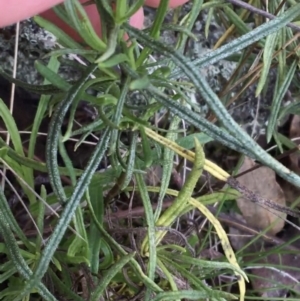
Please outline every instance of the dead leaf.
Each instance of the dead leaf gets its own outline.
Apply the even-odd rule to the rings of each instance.
[[[251,239],[253,239],[254,235],[250,235],[244,232],[237,228],[231,227],[229,227],[229,238],[232,246],[236,251],[240,250],[246,245],[250,242]],[[241,224],[248,224],[245,220],[242,215],[236,212],[231,212],[230,215],[232,219],[238,221],[240,225]],[[253,250],[251,249],[250,251],[247,249],[249,252]]]
[[[267,167],[261,167],[239,177],[239,182],[250,190],[264,198],[268,199],[281,206],[285,206],[286,204],[284,193],[279,185],[276,181],[276,176],[274,171]],[[237,204],[248,225],[257,229],[263,230],[275,221],[276,221],[268,233],[274,235],[282,230],[285,222],[286,214],[270,208],[265,208],[260,204],[252,202],[243,198],[237,199]],[[256,165],[252,159],[246,157],[239,171],[241,173],[248,170]]]
[[[287,203],[291,203],[293,202],[299,197],[300,193],[300,188],[293,185],[286,181],[282,179],[279,181],[284,192],[286,200]],[[293,153],[289,155],[289,162],[287,162],[287,168],[288,168],[297,174],[300,175],[300,153],[298,152],[293,152]],[[300,137],[300,116],[296,115],[294,115],[290,124],[289,134],[289,138],[291,139],[295,138]],[[299,143],[299,140],[298,142],[295,143]]]
[[[161,181],[162,175],[162,168],[160,165],[156,165],[147,169],[147,173],[146,173],[144,178],[146,183],[146,185],[151,186],[159,186]]]
[[[292,139],[298,137],[300,137],[300,117],[299,115],[295,115],[292,120],[290,125],[289,138]],[[299,152],[295,152],[290,155],[290,158],[291,164],[290,168],[299,172],[299,161],[300,157]]]
[[[261,293],[261,297],[268,298],[284,297],[288,291],[287,287],[300,293],[300,274],[299,270],[294,268],[300,268],[299,260],[299,256],[294,254],[272,254],[260,260],[259,260],[257,268],[250,268],[253,275],[258,276],[252,278],[251,281],[254,290],[259,290]],[[259,265],[261,263],[261,268]]]

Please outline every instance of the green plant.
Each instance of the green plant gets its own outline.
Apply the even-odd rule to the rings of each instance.
[[[4,192],[0,191],[0,231],[5,243],[1,243],[1,252],[6,258],[1,267],[1,283],[7,282],[7,288],[0,293],[0,300],[29,300],[37,295],[46,300],[57,300],[60,294],[72,300],[99,300],[107,291],[134,298],[141,292],[144,300],[161,300],[200,299],[225,300],[236,299],[235,295],[204,282],[225,271],[235,274],[239,289],[239,300],[245,300],[247,274],[241,269],[242,259],[236,256],[230,245],[227,235],[219,221],[205,206],[214,202],[231,200],[246,192],[222,168],[205,158],[202,144],[212,139],[240,153],[251,157],[272,168],[284,179],[300,188],[300,177],[278,162],[249,137],[231,117],[226,107],[232,100],[226,99],[229,91],[237,84],[239,72],[248,60],[255,60],[248,48],[256,45],[263,54],[262,62],[248,75],[246,86],[258,79],[257,95],[263,93],[271,66],[277,66],[278,77],[267,132],[268,141],[274,136],[280,147],[281,141],[276,125],[277,119],[285,116],[293,106],[281,110],[281,101],[294,77],[298,64],[298,51],[289,24],[300,16],[300,5],[291,0],[281,4],[277,0],[271,3],[271,12],[279,16],[268,22],[258,22],[257,27],[251,30],[247,24],[249,12],[245,9],[237,13],[233,6],[223,1],[194,1],[190,12],[181,23],[169,27],[180,32],[175,50],[159,40],[167,10],[168,1],[162,0],[150,32],[139,31],[129,26],[126,21],[144,2],[117,1],[114,13],[108,0],[95,0],[102,21],[103,35],[101,39],[96,35],[79,1],[68,0],[56,9],[57,14],[67,20],[83,39],[88,48],[74,41],[57,27],[40,17],[35,17],[36,22],[54,34],[63,48],[54,50],[47,55],[48,63],[36,62],[36,67],[45,80],[43,85],[30,85],[11,78],[2,69],[0,74],[23,88],[42,94],[30,135],[28,155],[24,154],[21,138],[14,120],[4,103],[0,103],[1,115],[11,136],[13,146],[9,146],[1,139],[1,163],[13,171],[29,202],[29,211],[36,223],[39,235],[34,239],[28,238],[23,232],[9,207]],[[162,244],[163,239],[177,219],[197,208],[210,222],[217,232],[226,260],[208,261],[197,258],[190,251],[187,245],[182,246],[175,243]],[[133,199],[136,193],[145,213],[137,228],[144,228],[141,243],[134,249],[117,242],[107,229],[106,211],[110,202],[119,195]],[[199,13],[205,9],[226,22],[229,28],[216,46],[221,45],[235,29],[239,37],[193,61],[184,55],[184,48]],[[238,67],[222,93],[224,97],[218,97],[200,74],[198,69],[238,53]],[[99,139],[84,169],[75,169],[66,147],[69,138],[78,137],[77,148],[85,142],[90,134],[96,134]],[[182,72],[187,77],[190,85],[201,94],[219,123],[205,119],[191,109],[188,97],[189,87],[179,80]],[[191,161],[195,164],[179,192],[169,188],[174,159],[178,155]],[[212,193],[203,193],[198,199],[192,196],[203,170],[234,188]],[[46,111],[52,112],[47,139],[45,163],[34,160],[34,154],[39,128]],[[74,126],[75,115],[80,101],[85,101],[98,110],[97,119],[79,129]],[[81,71],[82,77],[76,82],[68,82],[59,75],[59,68],[68,62]],[[46,208],[61,205],[58,216],[51,221],[52,234],[45,242],[42,236],[45,229]],[[144,176],[147,170],[158,165],[162,166],[161,186],[147,185]],[[35,191],[34,171],[48,172],[52,190],[49,194],[43,185],[40,191]],[[185,147],[180,124],[181,119],[188,123],[187,138],[194,141],[195,153]],[[66,61],[65,54],[77,54],[86,64]],[[154,127],[153,118],[164,111],[164,126]],[[167,195],[175,198],[171,206],[162,213],[163,204]],[[144,98],[144,103],[137,106],[132,101],[134,91]],[[150,62],[149,58],[153,53],[162,54],[166,60]],[[96,171],[104,158],[110,165],[102,172]],[[150,193],[157,193],[157,205],[154,212]],[[82,284],[74,290],[73,276]],[[286,208],[279,208],[297,216],[299,212]],[[188,284],[186,290],[179,284],[185,280]],[[57,155],[61,156],[64,167],[59,165]],[[62,182],[62,175],[69,179],[68,184]],[[89,88],[96,91],[96,96],[88,93]],[[125,32],[131,37],[129,41],[124,40]],[[55,287],[51,292],[49,283],[53,283]],[[197,235],[192,235],[189,240],[194,241]],[[120,222],[126,225],[126,218]]]

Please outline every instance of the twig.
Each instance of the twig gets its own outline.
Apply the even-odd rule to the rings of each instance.
[[[241,7],[259,15],[263,16],[271,20],[277,18],[274,15],[265,11],[255,7],[243,1],[237,0],[227,0],[227,2],[231,3],[237,6]],[[288,23],[287,26],[291,28],[297,30],[295,31],[300,31],[300,27],[292,23]]]
[[[219,221],[224,223],[230,226],[251,234],[254,235],[260,235],[262,239],[268,242],[278,245],[285,245],[286,241],[277,237],[261,233],[261,232],[234,218],[223,213],[218,213],[218,217]],[[108,216],[112,219],[120,219],[127,218],[129,213],[128,210],[121,210]],[[144,207],[140,206],[132,209],[131,216],[137,218],[144,216]],[[173,201],[168,201],[163,203],[163,210],[171,206]],[[291,245],[287,245],[283,247],[290,250],[300,251],[298,248]],[[217,214],[217,209],[209,205],[208,208],[213,214]],[[156,204],[152,204],[153,210],[156,208]],[[200,211],[198,215],[201,215]],[[107,219],[107,217],[104,218]]]
[[[262,205],[262,206],[266,206],[275,210],[285,213],[294,217],[300,217],[300,212],[297,210],[292,209],[287,207],[281,206],[276,203],[271,201],[271,200],[264,198],[250,190],[246,187],[240,183],[233,177],[229,177],[227,181],[228,185],[235,189],[241,193],[243,198],[247,199],[255,203],[258,203]],[[294,227],[298,228],[295,224]],[[290,222],[287,219],[286,222]]]

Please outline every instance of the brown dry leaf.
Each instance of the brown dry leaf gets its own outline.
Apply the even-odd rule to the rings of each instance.
[[[147,173],[146,173],[144,178],[146,183],[146,185],[153,186],[159,186],[161,181],[162,175],[162,167],[159,165],[155,165],[157,166],[153,166],[149,168],[148,167]]]
[[[300,293],[300,271],[299,256],[292,254],[272,254],[262,259],[256,263],[261,264],[261,267],[252,268],[252,274],[256,276],[251,279],[251,282],[254,290],[259,290],[261,293],[261,297],[268,298],[285,297],[286,293],[287,293],[289,288],[294,290]]]
[[[236,250],[241,250],[244,246],[248,244],[254,236],[253,235],[249,235],[237,228],[231,227],[229,227],[229,237],[231,244],[235,251]],[[233,219],[237,220],[240,224],[247,224],[247,223],[243,217],[243,216],[236,212],[231,212],[230,215]],[[246,250],[250,252],[254,250],[252,250],[253,244],[251,244],[251,250],[248,250],[249,246]]]
[[[282,206],[286,205],[284,194],[276,179],[275,172],[267,167],[261,167],[239,177],[239,182],[250,190],[264,198],[271,200],[275,203]],[[286,218],[286,214],[270,208],[265,208],[260,204],[252,202],[243,198],[238,198],[237,204],[248,225],[257,229],[264,229],[276,220],[273,226],[268,233],[273,235],[281,231],[284,225],[284,219]],[[256,165],[252,159],[246,157],[239,171],[240,173],[248,170]],[[281,217],[281,219],[277,217]]]
[[[297,138],[295,137],[300,137],[300,116],[298,115],[294,115],[290,125],[289,136],[290,139]],[[300,157],[298,152],[295,152],[290,155],[290,158],[291,164],[290,168],[299,172],[299,161]]]
[[[300,194],[300,188],[293,185],[287,182],[288,181],[281,180],[282,183],[281,186],[284,192],[287,203],[291,203],[295,201],[299,196]],[[287,165],[288,168],[294,172],[300,175],[300,153],[298,152],[293,152],[289,157],[289,162]],[[289,135],[290,139],[298,137],[300,137],[300,116],[296,115],[293,116],[290,126]]]

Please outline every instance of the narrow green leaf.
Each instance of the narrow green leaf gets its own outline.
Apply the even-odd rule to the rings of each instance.
[[[195,142],[196,144],[196,151],[194,165],[184,185],[180,191],[179,191],[178,195],[170,207],[168,207],[156,222],[156,226],[161,227],[168,227],[174,223],[174,222],[182,213],[188,206],[188,201],[192,194],[194,190],[196,184],[203,171],[204,164],[205,158],[204,152],[199,142]],[[156,235],[156,246],[163,238],[167,232],[163,230],[159,230]],[[142,244],[142,250],[147,251],[148,245],[147,237]]]
[[[146,256],[149,257],[148,266],[148,278],[153,281],[155,276],[157,255],[156,254],[156,239],[155,222],[150,198],[146,186],[144,179],[141,174],[137,173],[136,172],[135,176],[143,204],[145,215],[147,230],[147,241],[146,239],[147,244],[142,245],[141,250],[142,256]],[[145,300],[151,299],[150,298],[152,290],[147,287],[145,298]]]
[[[1,147],[0,150],[0,158],[4,159],[5,157],[6,156],[7,156],[8,151],[8,147]]]
[[[278,53],[278,75],[282,80],[284,77],[284,75],[286,71],[287,53],[285,45],[286,45],[287,39],[286,41],[287,36],[287,32],[286,28],[284,28],[280,30],[280,32],[278,40],[278,49],[282,49],[283,50]]]
[[[129,88],[131,90],[142,90],[148,87],[151,83],[148,76],[144,76],[140,78],[135,80],[131,81]]]
[[[23,147],[20,135],[16,124],[14,119],[4,101],[0,98],[0,116],[4,123],[9,134],[10,134],[12,143],[16,152],[21,155],[24,156]]]
[[[36,111],[30,137],[29,145],[28,150],[28,158],[33,159],[35,152],[35,147],[37,139],[39,128],[46,113],[51,96],[47,95],[42,95],[39,102],[38,107]],[[59,68],[60,64],[58,60],[54,57],[51,57],[48,64],[48,68],[54,72],[57,72]],[[46,79],[45,78],[44,83],[44,84],[48,84],[50,82]]]
[[[39,201],[37,202],[38,206],[38,210],[37,221],[36,223],[38,228],[39,233],[44,233],[44,227],[45,209],[45,203],[41,201]],[[42,236],[38,234],[36,240],[36,249],[38,253],[39,251],[40,253],[43,242],[43,238]],[[46,200],[47,194],[47,193],[46,189],[44,185],[41,186],[41,191],[40,195],[43,200]]]
[[[123,25],[129,33],[140,40],[144,43],[151,43],[153,50],[159,51],[170,57],[192,81],[197,89],[201,94],[211,109],[229,133],[238,140],[238,144],[245,149],[244,154],[248,153],[252,157],[262,162],[267,166],[275,170],[282,178],[295,185],[300,187],[300,177],[280,163],[265,151],[252,139],[241,128],[232,118],[231,116],[220,100],[203,77],[199,76],[198,68],[196,70],[193,63],[182,55],[166,45],[150,38],[141,32],[127,25]],[[291,20],[300,14],[300,5],[298,4],[288,10],[278,18],[281,22],[276,22],[273,20],[269,22],[278,30],[287,24]],[[251,33],[251,38],[248,36],[253,42],[256,37],[254,35],[255,29]],[[274,32],[273,28],[268,27],[268,33]],[[154,91],[154,87],[149,87],[148,91]],[[239,44],[245,46],[239,39]],[[174,102],[169,108],[174,107]],[[299,11],[295,12],[297,7]],[[199,125],[199,121],[195,123]]]
[[[129,61],[127,56],[125,54],[122,53],[114,55],[113,56],[106,60],[98,63],[98,59],[96,62],[98,64],[99,68],[110,68],[119,65],[120,63],[127,62]]]
[[[202,291],[192,290],[180,290],[182,291],[174,292],[169,292],[159,293],[156,297],[151,300],[156,301],[165,300],[167,301],[180,300],[184,299],[191,300],[211,299],[211,295],[210,293],[206,293]],[[224,292],[224,296],[223,296],[222,300],[225,300],[224,298],[226,297],[226,300],[232,300],[236,300],[237,299],[234,295],[227,293]]]
[[[99,52],[94,50],[84,49],[77,49],[69,48],[65,48],[63,49],[53,50],[43,56],[43,59],[50,57],[57,57],[66,55],[70,54],[69,55],[75,54],[73,55],[81,55],[83,56],[88,55],[92,55],[94,56],[99,54]]]
[[[99,255],[101,247],[101,238],[100,233],[95,224],[94,220],[91,220],[88,234],[89,250],[89,259],[91,268],[91,272],[97,274],[99,267]],[[89,208],[89,210],[93,210],[95,216],[97,216],[99,223],[103,224],[104,209],[103,198],[103,190],[101,186],[97,186],[93,187],[90,185],[89,189],[86,193],[86,197]]]
[[[129,77],[125,79],[123,84],[121,90],[118,101],[115,107],[114,108],[115,112],[112,118],[112,122],[116,125],[119,126],[119,125],[124,113],[123,109],[127,98],[129,88],[129,84],[131,79]],[[109,154],[111,154],[115,153],[115,150],[118,137],[118,130],[113,130],[109,149],[110,149]]]
[[[102,296],[104,292],[107,288],[109,284],[117,273],[121,271],[124,266],[134,257],[135,253],[131,254],[126,255],[113,265],[102,278],[99,284],[96,288],[92,293],[91,296],[90,301],[98,301]]]
[[[188,280],[190,285],[194,285],[192,286],[196,288],[195,289],[200,291],[205,292],[211,297],[209,298],[216,297],[215,294],[218,292],[211,289],[206,285],[202,282],[202,280],[197,277],[193,272],[189,271],[182,265],[177,263],[178,262],[173,261],[173,257],[160,255],[159,258],[170,270],[176,273],[178,273],[183,277]],[[221,297],[223,292],[220,291],[219,294],[221,294],[217,297]]]
[[[23,243],[28,249],[33,251],[34,247],[27,238],[17,222],[14,216],[4,195],[2,189],[0,191],[0,213],[1,211],[7,220],[9,226],[16,235],[20,238]],[[18,164],[16,162],[12,161],[16,164]]]
[[[62,295],[74,301],[84,301],[84,299],[82,298],[76,293],[71,290],[72,284],[69,285],[58,277],[56,273],[51,269],[50,268],[48,272],[55,286],[61,294]]]
[[[277,146],[280,152],[283,153],[284,151],[283,147],[282,146],[281,140],[279,136],[277,131],[275,129],[273,132],[273,136]]]
[[[158,39],[160,35],[161,28],[167,12],[169,4],[169,0],[161,0],[158,8],[156,11],[155,18],[150,31],[149,36],[153,38]],[[140,54],[136,63],[136,66],[141,66],[152,51],[153,50],[149,47],[145,47]]]
[[[205,24],[205,29],[204,31],[206,39],[208,38],[209,30],[209,28],[211,24],[213,17],[214,12],[214,8],[210,8],[208,11],[207,18]]]
[[[84,172],[78,181],[76,186],[70,199],[66,205],[54,230],[45,247],[39,262],[38,263],[35,271],[26,284],[24,290],[20,293],[20,297],[26,296],[34,287],[38,285],[46,272],[48,268],[50,262],[67,229],[70,222],[80,202],[82,197],[91,181],[92,177],[104,155],[105,154],[110,136],[110,132],[107,128],[102,135],[101,139],[97,145]]]
[[[118,23],[122,23],[121,19],[124,14],[128,9],[128,1],[126,0],[116,0],[115,15],[115,22]]]
[[[290,114],[300,115],[300,100],[295,99],[297,100],[296,101],[291,103],[285,107],[282,108],[278,118],[280,120],[286,116]]]
[[[106,61],[114,54],[116,50],[117,44],[120,28],[119,26],[114,26],[110,31],[109,37],[108,39],[107,46],[104,53],[94,62],[99,64],[100,67],[100,64],[105,62]],[[122,61],[122,54],[121,57],[118,57],[114,60],[116,61],[121,59]],[[108,63],[111,64],[112,62]]]
[[[60,137],[63,120],[68,110],[71,105],[77,98],[80,92],[88,80],[90,75],[97,67],[96,65],[92,65],[87,68],[86,72],[83,77],[78,83],[78,84],[72,87],[68,93],[68,95],[63,101],[59,103],[52,117],[51,121],[49,125],[49,129],[47,138],[46,151],[46,161],[51,185],[58,198],[62,203],[66,202],[66,199],[62,185],[59,171],[58,166],[58,145]]]
[[[157,206],[154,216],[156,222],[158,220],[162,210],[163,201],[166,193],[166,190],[169,188],[170,182],[171,177],[173,169],[174,151],[170,150],[170,149],[166,147],[164,148],[163,159],[163,167],[161,183],[161,188],[159,194]],[[166,136],[166,138],[171,140],[172,141],[176,140],[178,135],[176,131],[178,130],[178,127],[181,120],[178,116],[174,116],[174,117],[169,127],[169,131]]]
[[[272,63],[273,55],[275,51],[276,44],[280,33],[280,31],[271,34],[267,37],[264,49],[263,56],[263,65],[260,77],[259,76],[259,81],[257,86],[255,94],[257,98],[261,93],[266,83],[269,76],[271,64]]]
[[[51,70],[51,69],[40,62],[39,61],[35,61],[35,66],[37,70],[48,82],[52,84],[59,89],[67,92],[72,86],[65,80],[57,74],[57,72]]]
[[[219,270],[219,271],[223,269],[235,271],[239,273],[240,273],[240,270],[238,269],[233,265],[227,262],[222,262],[206,260],[202,260],[198,258],[193,258],[193,257],[182,254],[178,254],[173,260],[177,262],[178,264],[182,264],[184,266],[196,266],[200,267],[204,269],[210,269],[214,271]],[[171,257],[171,255],[169,251],[161,250],[159,252],[159,256],[162,255],[165,257]]]
[[[64,3],[67,14],[79,34],[88,46],[89,45],[93,50],[103,51],[106,49],[106,45],[99,37],[96,33],[93,27],[87,14],[78,0],[66,0]]]
[[[143,151],[143,161],[145,165],[146,168],[148,168],[151,166],[152,166],[153,161],[153,157],[152,153],[151,148],[148,137],[147,136],[143,127],[140,127],[141,140]]]
[[[57,39],[59,43],[60,43],[64,46],[73,49],[80,49],[84,47],[80,45],[80,44],[76,42],[68,35],[61,29],[49,21],[39,16],[35,16],[34,19],[35,22],[41,27],[52,33]]]
[[[0,75],[2,76],[9,81],[13,83],[17,86],[19,86],[30,92],[31,92],[39,94],[52,95],[57,93],[61,93],[63,91],[52,85],[36,85],[28,84],[20,80],[14,78],[10,76],[10,75],[3,71],[3,70],[0,66]]]
[[[123,11],[121,16],[120,17],[119,22],[117,19],[116,21],[120,24],[124,22],[125,22],[130,19],[130,17],[134,15],[144,4],[144,0],[138,0],[131,5],[132,6],[127,7],[125,11]],[[119,1],[122,2],[122,1],[123,0]]]
[[[223,7],[226,17],[228,17],[230,21],[234,24],[236,28],[239,32],[241,34],[245,34],[249,32],[250,30],[248,26],[245,23],[240,17],[240,16],[233,11],[230,6],[225,6]]]
[[[204,133],[194,133],[187,136],[182,137],[176,140],[176,143],[182,147],[189,150],[195,147],[195,146],[194,142],[196,138],[200,142],[202,146],[203,145],[209,142],[213,141],[213,139]]]
[[[14,217],[11,217],[11,215],[5,215],[4,211],[0,210],[0,232],[5,241],[9,253],[9,257],[14,264],[15,267],[22,276],[27,280],[32,274],[31,270],[24,259],[21,254],[17,243],[9,225],[12,223],[12,218],[14,221]],[[38,291],[43,298],[47,301],[58,301],[48,290],[41,282],[37,284]],[[0,192],[0,201],[2,204],[7,201],[1,189]],[[14,301],[21,300],[18,296]],[[27,295],[31,292],[27,290],[26,295]]]
[[[279,16],[270,21],[259,26],[250,32],[215,50],[208,53],[193,61],[195,67],[200,68],[204,68],[209,66],[238,52],[252,44],[284,27],[290,22],[299,16],[300,12],[300,4],[296,4],[286,11]],[[182,71],[178,67],[172,74],[172,78],[180,76]]]
[[[31,168],[38,171],[44,172],[48,172],[46,165],[46,164],[20,156],[13,150],[10,148],[8,148],[8,156],[21,165]],[[114,170],[112,169],[108,169],[104,172],[100,173],[96,173],[93,175],[93,179],[94,185],[104,185],[110,183],[117,177],[120,171],[118,168]],[[59,173],[62,175],[68,175],[68,171],[67,169],[63,167],[59,167]],[[76,176],[78,176],[82,175],[83,171],[78,169],[74,169]],[[0,137],[0,145],[2,146],[6,146],[6,145]]]
[[[198,128],[203,132],[214,139],[231,148],[244,153],[251,157],[251,152],[245,149],[237,139],[224,130],[209,122],[204,118],[203,118],[193,111],[173,100],[169,98],[157,88],[151,86],[148,88],[149,92],[149,97],[155,98],[159,103],[168,107],[171,112],[191,124]],[[139,78],[138,74],[124,65],[124,69],[135,79]],[[133,121],[142,124],[133,116],[131,116]]]
[[[277,86],[277,89],[275,90],[274,97],[272,103],[271,112],[268,123],[267,130],[267,140],[269,143],[271,139],[274,131],[276,127],[278,119],[279,119],[278,114],[279,116],[280,107],[283,99],[290,86],[292,80],[293,80],[294,76],[297,66],[298,62],[296,60],[290,65],[288,70],[283,79],[283,81],[280,81],[280,76],[277,77],[280,82]]]
[[[136,155],[136,149],[137,145],[138,133],[136,130],[135,132],[131,133],[130,142],[129,155],[127,161],[126,172],[125,170],[124,180],[120,189],[123,190],[127,187],[132,179]]]
[[[14,119],[6,105],[0,97],[0,116],[2,119],[9,134],[10,134],[10,138],[14,147],[15,151],[21,156],[25,157],[23,149],[23,147],[20,135],[16,124]],[[34,180],[32,171],[28,168],[24,166],[22,166],[20,170],[20,175],[22,179],[32,188],[34,187]],[[29,199],[31,203],[35,203],[35,197],[31,190],[25,185],[21,181],[21,185]]]
[[[138,262],[133,258],[130,261],[131,266],[140,279],[145,285],[147,287],[153,291],[156,292],[161,292],[162,290],[159,285],[158,286],[155,282],[145,275]],[[98,221],[93,211],[91,211],[92,216],[98,229],[101,233],[103,237],[120,255],[127,255],[127,252],[111,237]]]
[[[87,235],[82,210],[79,206],[76,210],[73,220],[73,221],[77,235],[75,235],[73,240],[69,246],[67,252],[67,256],[74,258],[79,257],[80,259],[77,263],[82,263],[81,260],[85,260],[83,262],[87,263],[88,266],[90,266],[90,263],[88,259],[89,257],[89,253],[87,239]]]
[[[3,267],[4,265],[3,271],[0,276],[0,282],[1,284],[6,281],[16,273],[17,273],[17,269],[16,268],[11,261],[8,261],[3,264]]]

